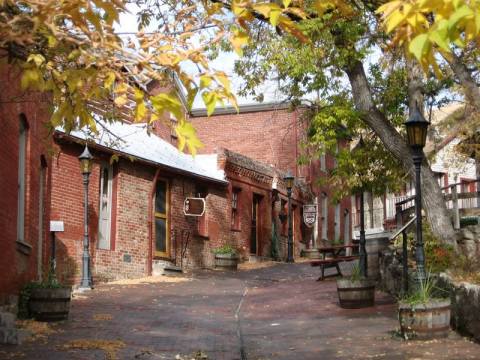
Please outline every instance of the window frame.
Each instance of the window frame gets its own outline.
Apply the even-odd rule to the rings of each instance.
[[[113,194],[114,168],[113,164],[104,164],[106,163],[100,165],[99,203],[99,215],[98,234],[97,249],[104,250],[112,250],[112,214],[114,210],[113,207]],[[107,197],[108,205],[107,203],[108,224],[105,233],[105,239],[101,245],[102,217],[103,212],[102,209],[102,198],[104,187],[104,173],[105,169],[108,169],[107,190]]]
[[[241,192],[241,188],[235,187],[232,188],[231,199],[231,230],[238,231],[240,231],[240,226],[239,207],[239,196]],[[234,208],[234,204],[235,202],[235,206]]]
[[[23,114],[19,118],[18,125],[19,123],[18,144],[18,157],[17,164],[18,168],[17,189],[17,222],[16,241],[24,244],[28,244],[25,238],[25,228],[26,194],[27,178],[26,180],[27,172],[27,160],[29,128],[27,120]]]

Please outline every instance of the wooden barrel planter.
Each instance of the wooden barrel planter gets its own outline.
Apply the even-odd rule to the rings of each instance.
[[[337,279],[337,290],[339,299],[340,307],[350,309],[369,307],[374,305],[375,295],[375,282],[369,279],[365,279],[353,281],[349,279]]]
[[[215,268],[219,270],[237,270],[239,260],[238,255],[234,254],[215,254]]]
[[[447,337],[450,329],[451,303],[450,299],[443,299],[441,300],[432,300],[426,303],[418,304],[415,305],[399,302],[399,317],[401,333],[405,338],[412,339],[430,339]]]
[[[71,294],[71,288],[36,288],[31,290],[29,302],[29,308],[30,312],[35,319],[39,321],[58,321],[67,319],[69,314]]]
[[[303,256],[309,259],[320,259],[321,257],[321,255],[318,249],[314,248],[312,249],[304,249],[303,252]]]

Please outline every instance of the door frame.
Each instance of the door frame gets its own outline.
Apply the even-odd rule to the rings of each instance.
[[[252,214],[251,229],[250,233],[252,236],[253,216],[253,210],[256,205],[255,213],[256,217],[255,218],[255,252],[252,252],[252,238],[250,238],[250,248],[249,250],[251,255],[259,255],[259,247],[260,243],[259,239],[261,234],[260,233],[260,229],[259,229],[261,217],[260,214],[260,204],[263,197],[262,195],[254,193],[252,193],[252,205],[251,216]]]
[[[168,180],[164,178],[157,178],[155,185],[155,189],[153,203],[153,220],[152,225],[153,229],[153,254],[154,258],[169,258],[170,256],[171,245],[170,242],[170,185]],[[166,223],[165,252],[157,251],[156,246],[156,229],[155,222],[156,218],[160,218],[165,219]],[[166,184],[165,201],[165,209],[166,213],[163,214],[156,211],[155,206],[156,189],[158,182],[162,182]]]

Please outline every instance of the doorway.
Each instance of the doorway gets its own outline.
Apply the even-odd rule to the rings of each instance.
[[[251,226],[250,249],[250,254],[254,255],[258,255],[259,245],[259,234],[260,216],[259,207],[260,209],[261,196],[257,194],[253,194],[252,209]]]

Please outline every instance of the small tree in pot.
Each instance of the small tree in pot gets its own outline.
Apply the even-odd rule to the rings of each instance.
[[[450,298],[446,298],[439,295],[443,290],[436,287],[434,278],[428,273],[426,279],[417,284],[413,291],[405,295],[399,302],[399,318],[401,334],[406,339],[428,339],[446,337],[450,329],[451,303]]]
[[[71,295],[71,287],[62,285],[56,279],[53,268],[51,266],[46,281],[38,282],[31,282],[24,286],[20,294],[19,305],[19,317],[24,318],[28,318],[32,317],[39,321],[58,321],[67,319],[69,314]]]
[[[375,282],[361,275],[361,270],[359,265],[355,264],[352,269],[352,274],[348,277],[337,279],[337,289],[340,305],[343,308],[353,309],[373,306],[375,297]]]
[[[225,270],[237,270],[239,259],[238,252],[234,247],[229,244],[226,244],[221,247],[214,249],[213,252],[215,256],[215,268]]]
[[[351,277],[337,280],[337,287],[341,307],[348,308],[359,308],[374,305],[375,282],[368,278],[365,227],[364,194],[367,190],[372,196],[383,195],[387,190],[394,191],[399,187],[399,179],[403,178],[398,162],[387,152],[379,139],[362,126],[360,121],[357,126],[351,128],[350,137],[357,137],[358,141],[352,149],[346,148],[335,152],[337,165],[331,172],[328,181],[331,186],[336,189],[334,196],[337,200],[349,195],[360,196],[360,209],[356,209],[359,214],[360,226],[360,236],[359,263],[353,269]],[[361,115],[348,103],[343,105],[346,111],[342,113],[348,117],[344,120],[348,122]],[[317,135],[324,134],[320,138],[327,139],[329,135],[324,128],[316,128]]]

